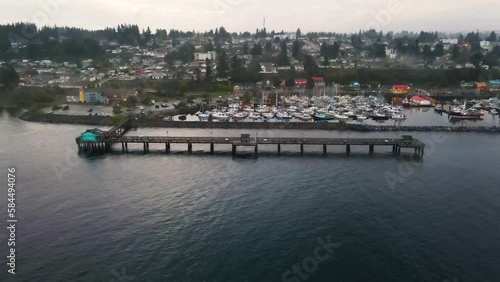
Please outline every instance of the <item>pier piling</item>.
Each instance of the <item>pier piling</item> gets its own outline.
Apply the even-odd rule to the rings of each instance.
[[[351,150],[350,145],[346,145],[346,154],[349,155]]]
[[[304,152],[304,144],[300,144],[300,153],[303,154]]]
[[[211,143],[210,146],[210,150],[211,154],[214,154],[214,143]]]
[[[369,152],[371,156],[374,152],[374,145],[370,145],[369,148]],[[393,150],[394,152],[394,147]]]
[[[278,153],[279,154],[281,154],[281,144],[279,144],[277,145]]]
[[[327,144],[323,144],[323,154],[326,155],[327,153]]]

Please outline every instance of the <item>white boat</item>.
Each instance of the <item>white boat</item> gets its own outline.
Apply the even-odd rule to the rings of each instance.
[[[261,114],[251,112],[248,116],[248,118],[252,119],[253,120],[257,120],[263,118],[259,115]]]
[[[236,114],[232,115],[232,119],[237,120],[244,120],[247,116],[245,112],[237,112],[239,113],[234,113]]]
[[[279,112],[276,114],[276,118],[280,120],[287,120],[292,118],[292,116],[286,112]]]
[[[334,117],[337,119],[342,120],[347,120],[348,118],[348,116],[338,113],[337,113],[335,115],[334,113]]]
[[[356,119],[359,120],[364,120],[368,119],[368,117],[363,115],[356,115]]]
[[[226,121],[229,120],[230,117],[225,113],[221,112],[216,112],[212,113],[212,118],[216,120],[222,121]]]
[[[299,116],[299,120],[300,119],[304,121],[308,121],[312,119],[312,116],[308,114],[302,114]]]
[[[392,116],[392,119],[395,120],[405,120],[407,117],[403,114],[396,114]]]
[[[491,114],[496,115],[498,114],[498,111],[495,109],[491,109],[490,112]]]
[[[274,114],[272,113],[267,112],[269,113],[262,113],[262,117],[265,119],[272,119],[274,116]]]

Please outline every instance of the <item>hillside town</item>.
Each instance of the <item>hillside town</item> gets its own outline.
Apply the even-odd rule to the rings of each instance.
[[[302,34],[300,29],[292,33],[261,30],[257,29],[256,33],[230,33],[222,27],[203,33],[158,30],[153,34],[149,28],[140,32],[137,26],[121,26],[118,30],[112,29],[99,33],[88,31],[90,37],[81,37],[85,42],[81,54],[71,46],[76,39],[71,36],[71,29],[43,27],[39,35],[40,39],[26,41],[10,36],[8,44],[3,44],[1,66],[12,65],[21,76],[21,85],[47,86],[52,85],[78,85],[91,86],[111,80],[125,81],[139,79],[160,80],[164,79],[225,81],[231,78],[236,83],[258,82],[259,75],[293,73],[298,74],[306,72],[305,80],[318,69],[430,69],[437,70],[460,69],[499,69],[500,43],[495,32],[484,34],[473,32],[466,34],[442,34],[435,32],[408,33],[378,32],[374,30],[362,31],[355,34],[315,33]],[[62,45],[68,56],[45,53],[46,46]],[[250,73],[239,71],[241,67]],[[128,36],[124,39],[120,32]]]

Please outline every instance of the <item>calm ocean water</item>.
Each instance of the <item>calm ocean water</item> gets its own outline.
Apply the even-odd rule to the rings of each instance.
[[[78,156],[74,138],[88,127],[78,126],[26,123],[10,116],[4,111],[0,119],[0,169],[5,188],[7,167],[17,167],[17,214],[18,218],[16,276],[7,275],[6,258],[7,252],[5,227],[1,228],[0,281],[341,281],[468,281],[500,281],[500,160],[500,135],[413,133],[428,144],[423,162],[414,161],[409,151],[398,158],[391,155],[390,149],[375,148],[375,156],[369,157],[367,148],[353,148],[351,157],[345,156],[344,148],[330,148],[327,157],[322,156],[320,147],[305,147],[306,155],[300,156],[298,146],[283,146],[281,156],[277,155],[275,146],[260,146],[260,158],[253,158],[250,149],[242,149],[239,156],[232,159],[229,146],[216,146],[217,155],[209,155],[209,146],[194,145],[194,155],[187,155],[185,146],[173,146],[174,154],[163,154],[164,145],[151,145],[151,154],[143,155],[141,145],[129,146],[134,152],[126,156],[119,152],[97,157]],[[178,136],[189,135],[237,136],[246,131],[162,129],[141,129],[133,134]],[[397,137],[397,133],[371,133],[307,131],[306,136],[345,137]],[[258,131],[259,136],[303,136],[301,131]],[[6,225],[6,189],[1,189],[2,223]]]

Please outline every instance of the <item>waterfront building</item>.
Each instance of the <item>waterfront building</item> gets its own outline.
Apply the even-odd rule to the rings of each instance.
[[[84,142],[98,142],[102,139],[104,132],[98,129],[91,129],[81,134],[81,140]]]
[[[85,101],[85,92],[83,87],[80,87],[79,92],[79,102],[84,103]]]
[[[392,93],[395,94],[408,94],[410,90],[410,86],[406,85],[394,85],[392,89]]]
[[[105,102],[105,98],[103,97],[101,93],[97,92],[85,92],[85,96],[84,94],[85,99],[84,102],[87,103],[103,103]]]

